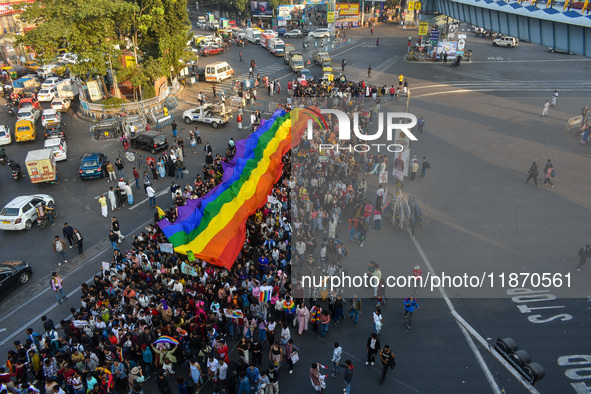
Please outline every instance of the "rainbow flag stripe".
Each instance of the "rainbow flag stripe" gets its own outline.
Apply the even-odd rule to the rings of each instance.
[[[282,158],[301,138],[307,126],[307,118],[311,116],[310,110],[298,109],[289,113],[279,110],[267,121],[262,121],[261,126],[246,139],[236,142],[236,155],[230,163],[224,164],[223,181],[202,198],[187,201],[186,205],[178,208],[178,217],[174,224],[165,219],[159,222],[160,227],[176,251],[183,254],[192,251],[195,257],[216,265],[231,268],[245,240],[245,226],[247,218],[267,202],[267,197],[275,183],[281,175],[283,167]]]

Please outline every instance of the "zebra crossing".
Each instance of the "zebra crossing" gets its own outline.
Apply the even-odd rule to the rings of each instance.
[[[281,57],[281,61],[271,64],[266,66],[258,67],[252,72],[255,79],[258,73],[263,78],[266,74],[271,78],[276,72],[289,70]],[[249,75],[248,70],[247,72],[237,75],[232,79],[227,79],[217,84],[216,83],[216,88],[220,91],[232,92],[232,90],[235,86],[237,81],[241,81],[249,79]]]

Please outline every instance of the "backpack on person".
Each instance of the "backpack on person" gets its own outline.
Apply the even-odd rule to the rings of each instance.
[[[552,178],[556,176],[556,173],[554,168],[552,168],[551,172],[551,176]]]

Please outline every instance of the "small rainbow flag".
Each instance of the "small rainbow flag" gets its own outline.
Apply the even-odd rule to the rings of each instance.
[[[259,302],[268,302],[271,300],[273,288],[272,286],[260,286]]]
[[[243,319],[244,317],[244,315],[242,311],[238,309],[224,309],[224,313],[227,318],[234,319]]]
[[[292,300],[289,301],[291,302],[284,301],[284,308],[288,314],[292,314],[295,313],[296,306],[294,301]]]
[[[307,119],[314,116],[312,111],[298,108],[288,113],[280,109],[267,121],[263,121],[258,130],[245,139],[235,142],[236,153],[231,163],[223,164],[224,170],[223,181],[202,198],[187,201],[186,205],[178,207],[178,219],[172,224],[166,218],[158,223],[177,253],[186,254],[191,250],[195,257],[216,265],[231,269],[243,245],[245,238],[245,227],[247,218],[265,204],[270,191],[281,175],[283,168],[282,157],[294,146],[298,143],[307,127]]]

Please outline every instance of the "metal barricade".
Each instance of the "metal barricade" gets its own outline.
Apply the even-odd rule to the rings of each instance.
[[[140,133],[145,131],[146,130],[147,120],[145,115],[143,114],[137,114],[135,115],[128,115],[122,118],[121,123],[123,128],[125,128],[125,125],[130,125],[131,127],[135,127],[135,130]]]
[[[91,137],[98,140],[111,139],[117,138],[121,131],[121,123],[119,118],[109,118],[95,123],[90,125],[90,133]]]

